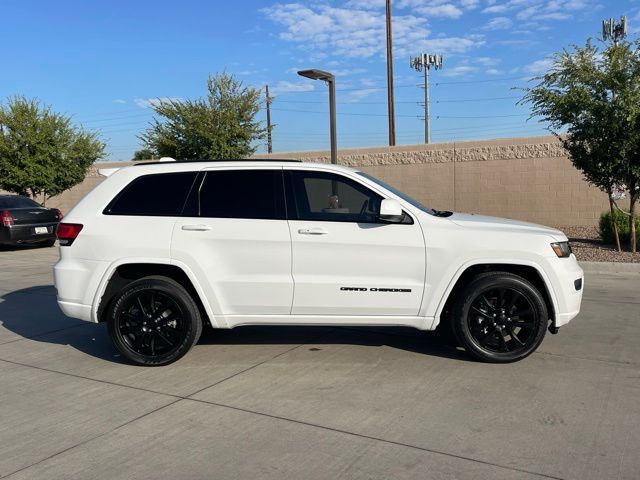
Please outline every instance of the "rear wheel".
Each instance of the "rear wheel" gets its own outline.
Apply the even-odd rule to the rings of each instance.
[[[483,361],[497,363],[513,362],[524,358],[534,352],[542,341],[545,335],[549,318],[545,302],[539,291],[528,281],[516,275],[505,272],[493,272],[477,276],[462,292],[456,300],[453,315],[453,330],[460,344],[474,357]]]
[[[198,307],[188,292],[175,281],[165,277],[146,277],[128,284],[113,300],[108,312],[108,330],[114,344],[121,354],[131,362],[138,365],[151,366],[167,365],[183,357],[199,339],[202,329],[202,322]]]

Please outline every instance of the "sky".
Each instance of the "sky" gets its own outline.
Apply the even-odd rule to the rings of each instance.
[[[273,148],[275,152],[328,149],[328,96],[326,84],[297,76],[297,69],[320,68],[336,74],[338,148],[387,146],[385,0],[315,0],[290,3],[255,0],[220,1],[112,0],[2,0],[0,13],[0,102],[16,94],[34,98],[69,116],[81,127],[98,132],[107,145],[106,161],[129,160],[141,145],[137,136],[147,128],[154,114],[149,105],[166,98],[191,99],[205,96],[207,76],[224,71],[234,74],[247,85],[262,89],[268,84],[272,95]],[[426,53],[444,55],[443,69],[431,71],[431,121],[432,143],[548,134],[545,126],[529,116],[529,107],[518,104],[523,88],[549,67],[551,55],[573,44],[583,44],[588,37],[599,38],[602,18],[628,16],[631,38],[640,33],[640,0],[392,0],[397,144],[424,143],[423,75],[409,67],[410,57]],[[261,141],[257,151],[264,152],[267,146]]]

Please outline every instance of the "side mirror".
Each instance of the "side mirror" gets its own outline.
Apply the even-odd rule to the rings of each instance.
[[[379,219],[383,221],[393,223],[397,223],[401,222],[404,218],[404,214],[402,210],[402,207],[398,201],[393,199],[383,199],[381,203],[380,208]]]

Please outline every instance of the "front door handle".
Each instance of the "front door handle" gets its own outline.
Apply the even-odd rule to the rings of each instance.
[[[310,235],[326,235],[330,232],[322,228],[302,228],[304,229],[299,229],[298,232],[299,234]]]
[[[180,228],[185,231],[208,231],[212,230],[212,227],[207,225],[201,224],[197,224],[195,225],[184,225]]]

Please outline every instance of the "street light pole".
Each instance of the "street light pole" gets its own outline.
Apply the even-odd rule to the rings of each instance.
[[[315,80],[322,80],[327,82],[329,86],[329,98],[330,120],[330,133],[331,155],[331,164],[337,164],[337,142],[336,109],[336,101],[335,76],[328,72],[316,69],[298,71],[298,74],[303,77]]]
[[[331,164],[337,164],[337,131],[336,122],[337,124],[336,116],[337,118],[336,109],[336,96],[335,81],[333,80],[328,81],[329,85],[329,94],[330,116],[330,137],[331,159]]]

